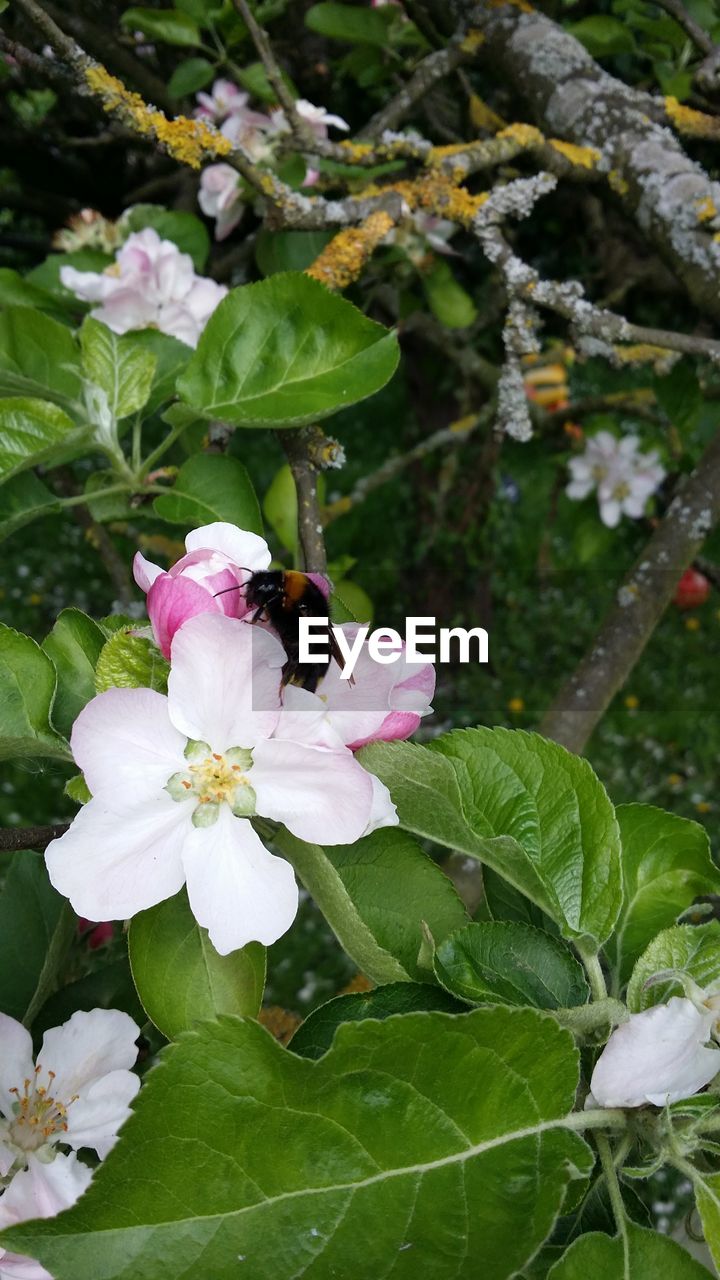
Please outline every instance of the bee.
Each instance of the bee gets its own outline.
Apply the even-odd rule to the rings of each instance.
[[[344,666],[344,658],[329,624],[329,605],[327,596],[312,576],[299,571],[264,570],[249,571],[251,576],[242,588],[229,588],[225,590],[243,589],[248,606],[254,611],[250,622],[255,623],[262,619],[269,622],[277,634],[285,650],[286,660],[282,670],[282,685],[294,684],[314,692],[319,681],[327,672],[331,659],[335,659],[342,670]],[[304,617],[325,618],[328,622],[329,657],[301,663],[299,656],[299,634],[300,620]]]

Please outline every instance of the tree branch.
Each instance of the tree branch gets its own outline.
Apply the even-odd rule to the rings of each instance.
[[[687,482],[674,499],[652,537],[617,593],[616,602],[605,619],[588,652],[560,691],[540,725],[540,732],[576,752],[581,752],[615,694],[627,679],[643,651],[675,591],[680,575],[696,556],[708,534],[720,520],[720,432],[712,442]]]
[[[0,852],[14,852],[22,850],[36,850],[41,853],[52,840],[60,837],[69,829],[70,823],[19,828],[0,828]]]
[[[366,139],[377,139],[387,130],[394,129],[412,110],[415,104],[440,80],[456,69],[462,61],[474,53],[479,42],[477,36],[463,30],[454,36],[445,48],[430,53],[420,62],[413,75],[397,96],[376,113],[360,132],[359,137]]]
[[[680,0],[655,0],[659,5],[678,22],[690,39],[701,52],[706,55],[712,54],[715,50],[715,45],[706,31],[700,26],[686,9]]]
[[[278,430],[277,435],[285,452],[296,485],[298,514],[298,532],[303,555],[305,571],[324,574],[327,568],[327,559],[323,535],[323,529],[320,506],[317,491],[317,468],[311,457],[311,443],[313,428]]]

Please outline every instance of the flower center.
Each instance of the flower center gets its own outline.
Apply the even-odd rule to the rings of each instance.
[[[185,752],[189,767],[171,776],[165,788],[174,800],[178,802],[193,799],[195,803],[192,819],[194,826],[210,826],[218,819],[221,804],[227,803],[235,816],[246,817],[255,814],[255,794],[246,774],[252,766],[252,754],[249,749],[234,747],[223,753],[212,752],[208,744],[189,740]]]
[[[16,1098],[13,1107],[14,1117],[9,1124],[8,1137],[14,1146],[23,1151],[34,1151],[68,1131],[67,1116],[68,1107],[78,1098],[75,1094],[66,1105],[52,1094],[55,1072],[47,1071],[47,1084],[42,1083],[42,1066],[37,1064],[34,1079],[25,1078],[22,1090],[16,1086],[9,1091]]]

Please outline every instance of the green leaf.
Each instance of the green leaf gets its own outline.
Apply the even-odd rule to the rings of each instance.
[[[59,500],[30,470],[18,475],[13,479],[0,486],[0,542],[39,516],[57,512],[62,509]]]
[[[54,730],[49,719],[56,691],[56,672],[51,660],[34,640],[0,623],[0,705],[2,709],[2,721],[0,733],[0,760],[27,757],[40,757],[71,758],[67,744]]]
[[[302,843],[284,831],[275,839],[279,848],[294,866],[343,946],[366,976],[377,983],[429,976],[418,960],[424,939],[423,925],[427,925],[437,942],[467,921],[467,913],[452,883],[410,837],[393,828],[383,828],[351,845],[324,849]]]
[[[98,1259],[103,1280],[162,1276],[174,1280],[194,1272],[218,1280],[234,1280],[243,1271],[257,1280],[289,1280],[302,1274],[370,1280],[389,1273],[433,1280],[507,1280],[535,1253],[551,1228],[571,1178],[587,1176],[593,1160],[586,1142],[565,1126],[578,1081],[578,1059],[571,1035],[534,1010],[479,1009],[458,1017],[430,1012],[340,1026],[331,1051],[314,1063],[286,1051],[255,1021],[223,1018],[191,1032],[165,1052],[140,1093],[119,1142],[101,1165],[80,1204],[56,1219],[18,1224],[0,1236],[2,1246],[38,1259],[59,1280],[98,1280]]]
[[[277,536],[280,542],[294,557],[298,543],[297,504],[297,493],[295,483],[290,466],[286,464],[276,472],[263,500],[263,514]]]
[[[435,976],[450,993],[472,1003],[532,1006],[543,1009],[559,1009],[585,1004],[590,995],[581,965],[560,941],[530,926],[497,922],[471,923],[450,935],[436,950],[434,960]]]
[[[143,416],[147,416],[154,412],[166,401],[175,397],[175,385],[179,374],[185,367],[192,353],[192,349],[177,339],[152,328],[134,332],[133,337],[136,346],[149,353],[155,358],[156,364],[152,388]],[[176,404],[175,408],[185,408]]]
[[[672,969],[686,973],[703,988],[720,981],[720,923],[712,921],[706,924],[696,926],[688,925],[677,926],[664,930],[655,937],[637,961],[628,984],[626,1000],[631,1012],[636,1012],[667,1001],[673,995],[683,995],[682,985],[676,978],[645,988],[645,983],[656,974]]]
[[[51,886],[41,854],[29,851],[15,853],[9,866],[0,895],[0,1011],[18,1020],[28,1022],[53,989],[75,929],[75,918],[65,901]]]
[[[49,460],[71,441],[81,438],[81,434],[64,411],[50,401],[20,397],[9,397],[0,401],[0,480],[7,480],[24,469]]]
[[[187,59],[176,67],[168,83],[168,93],[173,98],[178,99],[197,92],[201,90],[213,80],[215,73],[213,65],[204,58],[198,57]]]
[[[203,415],[247,427],[298,426],[322,419],[375,393],[391,378],[400,354],[395,335],[359,312],[353,305],[304,274],[285,273],[232,290],[219,305],[208,322],[196,350],[178,384],[179,397]]]
[[[166,693],[169,664],[152,641],[119,629],[105,643],[98,659],[95,672],[95,690],[99,693],[113,687],[146,687]]]
[[[459,1014],[465,1011],[463,1005],[438,986],[428,983],[396,982],[383,985],[367,992],[357,992],[336,997],[315,1009],[302,1023],[292,1037],[288,1048],[303,1057],[315,1059],[321,1057],[330,1047],[339,1026],[344,1023],[362,1021],[369,1018],[381,1020],[394,1015],[420,1011],[436,1011]]]
[[[131,335],[119,336],[105,325],[88,316],[83,323],[80,333],[84,369],[88,379],[106,394],[110,412],[116,420],[140,411],[148,400],[156,369],[156,360],[151,352],[140,347]]]
[[[621,902],[618,829],[611,802],[588,764],[551,741],[518,730],[468,729],[445,735],[426,747],[405,743],[374,743],[360,750],[359,759],[389,787],[404,829],[482,860],[508,880],[559,924],[564,936],[598,946],[612,930]]]
[[[369,8],[361,8],[339,3],[319,3],[311,7],[305,15],[306,25],[312,30],[325,37],[351,43],[360,43],[386,47],[388,40],[388,21],[380,11]]]
[[[61,611],[52,630],[43,642],[42,647],[54,663],[58,678],[56,697],[52,711],[52,720],[58,730],[68,737],[76,717],[89,700],[95,695],[95,667],[105,642],[105,637],[99,626],[79,609],[69,608]]]
[[[683,358],[677,362],[669,373],[653,380],[653,389],[658,402],[674,426],[684,433],[692,431],[696,426],[704,405],[704,398],[696,369],[689,359]]]
[[[25,306],[9,307],[0,314],[0,395],[7,396],[25,395],[60,401],[66,408],[82,396],[82,379],[78,346],[70,330],[64,325],[37,310]]]
[[[86,311],[90,305],[79,298],[61,282],[60,273],[63,266],[70,266],[79,271],[83,271],[100,273],[114,261],[113,255],[98,249],[86,248],[67,253],[51,253],[44,261],[30,271],[24,279],[32,285],[37,286],[55,296],[56,305],[60,302],[70,305],[74,311]]]
[[[456,279],[448,263],[440,258],[434,258],[431,268],[421,273],[423,287],[430,309],[435,317],[447,328],[465,328],[472,324],[477,317],[477,309],[471,297]]]
[[[607,947],[607,954],[621,985],[627,980],[637,959],[657,933],[673,924],[678,916],[701,894],[720,892],[720,874],[711,860],[707,832],[699,824],[648,805],[632,804],[618,807],[617,816],[621,831],[624,902],[614,935]]]
[[[316,259],[322,250],[332,238],[333,233],[329,231],[283,231],[275,232],[262,229],[258,235],[255,247],[255,257],[259,269],[264,276],[270,276],[280,272],[303,271]]]
[[[529,925],[545,932],[557,932],[557,927],[551,919],[501,875],[488,866],[484,866],[482,875],[483,879],[484,903],[491,918],[498,921],[506,921]]]
[[[9,307],[35,308],[38,312],[49,311],[62,316],[66,314],[66,307],[53,293],[32,282],[29,278],[10,268],[0,268],[0,308]]]
[[[275,90],[268,79],[266,71],[262,63],[258,61],[237,69],[237,80],[248,93],[262,102],[277,105],[277,95]],[[281,68],[281,76],[287,88],[293,99],[298,99],[298,94],[289,75]]]
[[[629,1266],[624,1265],[622,1240],[599,1233],[589,1233],[576,1240],[549,1272],[548,1280],[609,1280],[612,1276],[627,1280],[655,1280],[660,1277],[664,1280],[708,1280],[709,1272],[677,1243],[665,1236],[628,1222],[626,1226],[629,1248]]]
[[[76,804],[81,805],[85,804],[91,799],[91,795],[83,774],[79,773],[68,779],[64,787],[64,794],[74,801]]]
[[[45,1002],[33,1023],[33,1031],[35,1038],[41,1037],[46,1029],[58,1026],[69,1019],[76,1010],[90,1011],[96,1008],[116,1009],[129,1014],[141,1027],[145,1020],[145,1012],[138,998],[132,979],[128,959],[126,955],[119,960],[113,961],[62,987]]]
[[[606,15],[591,15],[575,23],[568,24],[566,29],[579,40],[593,57],[602,57],[634,51],[635,45],[632,33],[626,24],[619,19]]]
[[[697,1208],[701,1219],[703,1234],[715,1264],[720,1266],[720,1173],[699,1173],[694,1185],[695,1189]]]
[[[174,9],[161,10],[141,8],[125,9],[120,18],[121,25],[127,30],[139,31],[153,40],[157,40],[174,46],[193,47],[202,43],[201,35],[196,23],[186,14]]]
[[[168,1039],[173,1039],[200,1021],[220,1014],[257,1015],[262,1001],[265,978],[266,955],[264,946],[254,942],[226,956],[219,955],[209,941],[207,931],[198,925],[190,909],[186,893],[183,889],[178,895],[136,915],[131,922],[128,943],[133,978],[142,1003],[150,1019]]]
[[[262,534],[262,520],[257,499],[249,475],[241,462],[232,456],[219,454],[196,454],[181,466],[172,490],[156,498],[154,504],[155,513],[165,520],[191,528],[216,521],[226,521],[253,532]]]
[[[167,209],[162,206],[150,204],[139,204],[129,208],[123,216],[123,225],[130,232],[135,232],[147,227],[154,228],[160,237],[175,243],[180,250],[191,257],[196,271],[203,272],[210,250],[210,238],[204,223],[192,213]]]

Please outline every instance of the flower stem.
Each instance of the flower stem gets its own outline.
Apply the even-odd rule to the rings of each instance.
[[[142,464],[141,475],[145,476],[151,471],[157,461],[163,456],[182,433],[187,429],[188,423],[184,422],[173,427],[165,438],[148,456]]]
[[[63,508],[67,508],[92,502],[102,498],[116,494],[131,492],[131,487],[126,483],[120,483],[89,493],[86,492],[58,499]]]
[[[630,1277],[629,1242],[627,1228],[627,1218],[612,1152],[608,1138],[604,1134],[598,1133],[595,1137],[596,1144],[606,1182],[618,1232],[623,1244],[624,1272],[625,1277]]]
[[[622,1130],[627,1127],[627,1115],[622,1109],[606,1108],[595,1108],[571,1113],[562,1122],[562,1127],[577,1131],[601,1129]],[[601,1135],[597,1135],[599,1141]]]
[[[590,986],[593,1000],[597,1001],[606,1000],[608,996],[607,987],[598,955],[581,944],[576,944],[578,952],[585,968]]]

